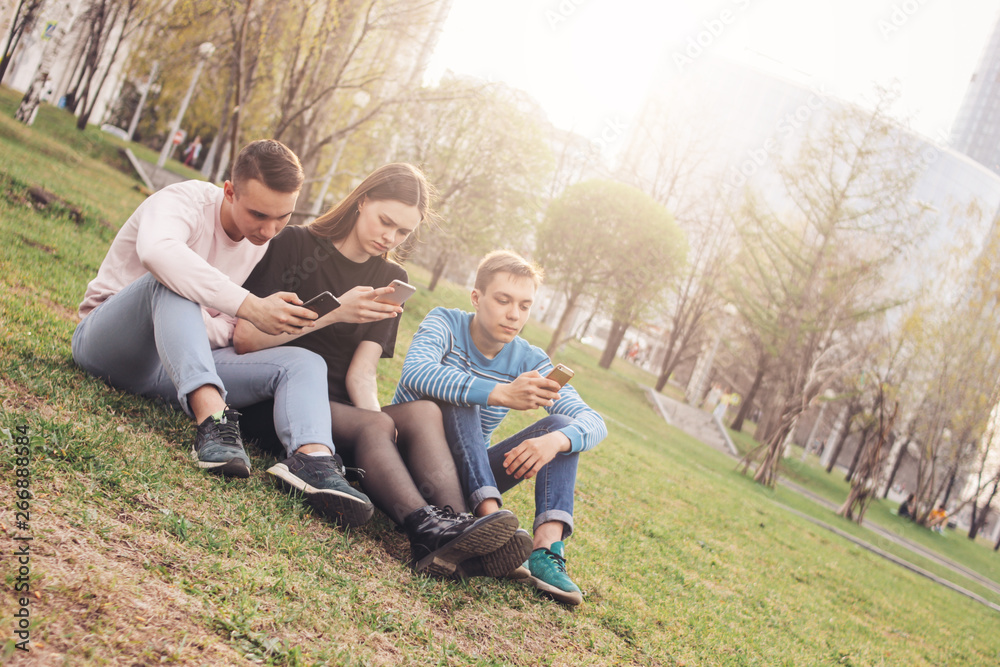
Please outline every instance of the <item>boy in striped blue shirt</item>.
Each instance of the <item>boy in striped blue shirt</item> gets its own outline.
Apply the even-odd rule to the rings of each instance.
[[[536,478],[534,537],[521,530],[501,550],[463,564],[465,576],[501,576],[509,573],[527,558],[529,580],[540,590],[567,604],[580,604],[582,593],[566,573],[564,541],[573,532],[573,499],[579,453],[595,447],[608,433],[603,418],[586,404],[569,384],[563,387],[544,376],[554,367],[545,352],[518,336],[527,321],[543,272],[511,251],[495,251],[480,262],[471,298],[475,313],[435,307],[424,319],[410,345],[393,402],[398,403],[425,398],[436,400],[442,407],[446,433],[470,506],[476,515],[483,516],[501,509],[501,494],[524,479]],[[490,436],[510,410],[530,410],[541,407],[550,414],[532,426],[491,447]]]

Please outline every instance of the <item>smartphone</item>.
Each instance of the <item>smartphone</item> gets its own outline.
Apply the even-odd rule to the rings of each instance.
[[[395,291],[390,294],[383,295],[376,299],[377,302],[397,305],[401,305],[411,296],[415,293],[416,289],[415,287],[407,283],[397,279],[392,281],[389,286],[393,287]]]
[[[562,364],[557,364],[549,373],[546,378],[554,380],[559,383],[560,387],[564,386],[574,375],[574,371]]]
[[[324,292],[303,303],[302,307],[315,311],[320,318],[337,308],[341,305],[338,299],[329,291]]]

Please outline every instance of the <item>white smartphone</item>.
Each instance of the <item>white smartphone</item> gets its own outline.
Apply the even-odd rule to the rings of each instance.
[[[415,287],[407,283],[397,279],[392,281],[389,286],[394,287],[394,292],[380,296],[376,300],[377,302],[397,305],[401,305],[411,296],[415,293],[416,289]]]

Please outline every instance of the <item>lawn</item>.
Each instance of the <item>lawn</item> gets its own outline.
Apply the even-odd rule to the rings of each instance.
[[[15,96],[0,90],[0,286],[0,427],[12,433],[1,437],[0,495],[7,503],[0,527],[9,537],[30,535],[30,593],[15,593],[18,571],[13,559],[4,560],[0,626],[13,629],[21,595],[29,596],[31,653],[18,652],[7,632],[2,656],[24,665],[244,664],[311,665],[996,665],[1000,659],[996,612],[881,559],[779,507],[790,499],[740,476],[729,459],[663,423],[639,387],[653,378],[618,360],[607,371],[597,368],[598,351],[571,343],[558,358],[578,371],[573,386],[608,419],[609,438],[582,457],[576,507],[577,531],[568,544],[569,569],[587,596],[579,609],[559,606],[518,583],[481,579],[455,583],[416,576],[405,566],[407,543],[382,514],[364,528],[346,534],[313,515],[300,500],[277,491],[260,473],[274,460],[269,453],[251,449],[255,472],[248,481],[226,481],[205,476],[188,460],[193,427],[180,413],[112,389],[76,369],[68,351],[77,305],[118,227],[143,197],[135,179],[122,172],[117,140],[94,131],[77,134],[68,115],[46,106],[31,130],[11,120]],[[436,305],[465,306],[467,290],[445,283],[432,293],[420,289],[402,318],[396,357],[380,367],[380,392],[389,398],[409,340],[423,314]],[[15,524],[17,429],[28,432],[31,444],[29,529]],[[525,483],[508,500],[525,524],[531,521],[532,489]],[[31,186],[42,186],[67,202],[40,208],[27,192]],[[520,414],[505,424],[501,437],[537,416]],[[534,325],[526,333],[535,344],[547,343],[547,331]],[[428,273],[411,266],[412,283],[425,288]]]

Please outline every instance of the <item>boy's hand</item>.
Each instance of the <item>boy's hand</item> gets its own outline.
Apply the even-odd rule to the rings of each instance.
[[[278,292],[263,299],[251,294],[244,300],[236,314],[240,318],[248,320],[262,332],[273,335],[284,333],[294,334],[301,332],[302,328],[314,326],[317,315],[314,311],[301,307],[302,301],[292,292]]]
[[[488,400],[488,405],[495,406],[501,406],[517,410],[529,410],[541,407],[550,407],[558,397],[559,385],[556,381],[545,378],[537,371],[530,371],[519,376],[511,383],[499,384],[491,391]]]
[[[529,479],[535,476],[543,466],[552,460],[560,452],[568,452],[571,448],[570,440],[565,434],[555,431],[536,438],[526,440],[506,453],[504,457],[504,466],[507,474],[518,479]]]

